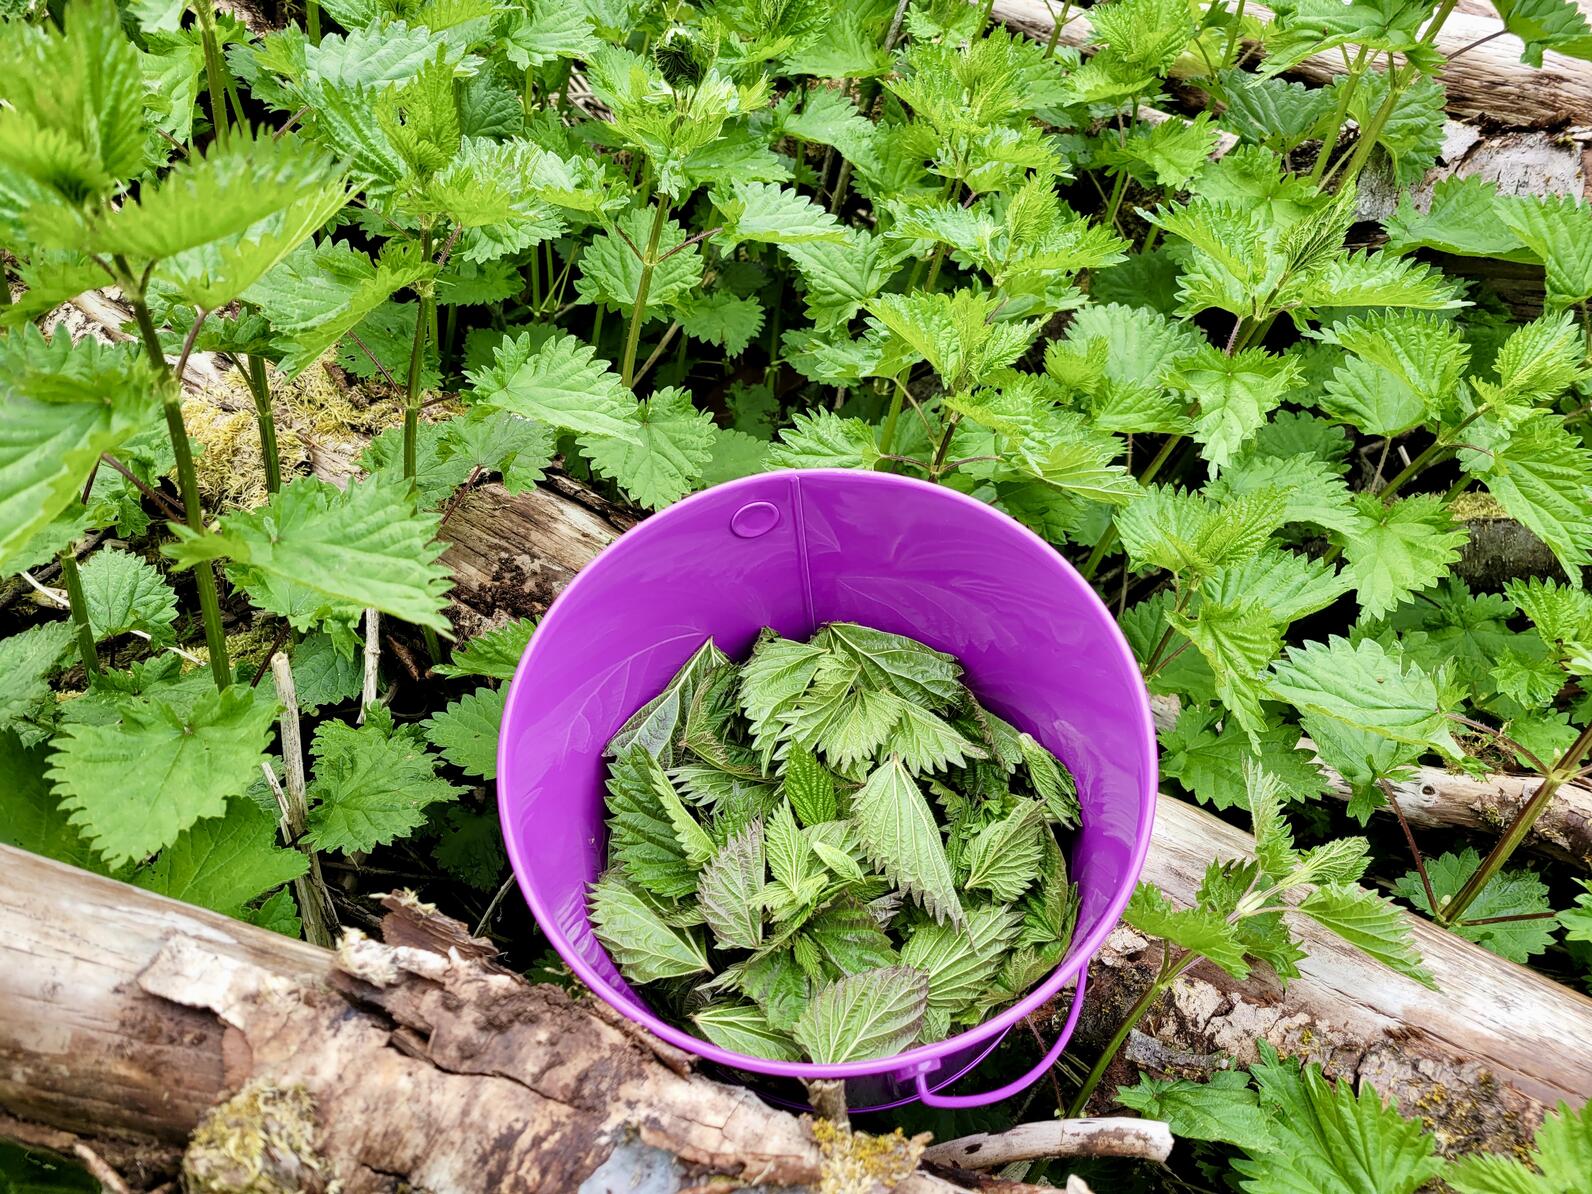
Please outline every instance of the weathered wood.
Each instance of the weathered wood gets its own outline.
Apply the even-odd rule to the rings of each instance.
[[[1492,832],[1503,830],[1528,800],[1540,782],[1535,777],[1497,773],[1478,778],[1423,764],[1413,769],[1410,776],[1391,785],[1402,810],[1413,825]],[[1592,868],[1592,791],[1581,784],[1563,784],[1525,838],[1524,847],[1585,868]],[[1181,704],[1175,696],[1156,696],[1151,699],[1152,712],[1158,731],[1168,731],[1176,722]],[[1347,802],[1352,796],[1351,787],[1341,774],[1317,756],[1313,760],[1326,779],[1328,795]],[[1307,737],[1300,737],[1300,747],[1314,754],[1316,745]],[[1391,815],[1390,807],[1378,810]]]
[[[1259,973],[1239,983],[1206,962],[1192,967],[1141,1025],[1149,1035],[1178,1052],[1231,1055],[1242,1065],[1256,1060],[1255,1041],[1264,1039],[1286,1053],[1317,1060],[1332,1073],[1369,1082],[1407,1111],[1424,1115],[1445,1150],[1509,1150],[1529,1139],[1544,1112],[1562,1099],[1578,1107],[1592,1096],[1592,1000],[1523,966],[1509,963],[1423,920],[1409,916],[1418,948],[1439,987],[1435,992],[1389,971],[1331,934],[1296,916],[1295,925],[1309,955],[1300,967],[1304,975],[1285,986]],[[1178,799],[1160,798],[1153,843],[1143,876],[1181,903],[1189,903],[1211,858],[1237,858],[1253,851],[1250,836]],[[1094,967],[1079,1031],[1081,1042],[1099,1042],[1117,1028],[1123,1010],[1145,989],[1160,961],[1160,947],[1125,926],[1113,933]],[[1131,1083],[1137,1076],[1125,1061],[1118,1061],[1091,1109],[1109,1108],[1114,1079]]]
[[[678,1190],[712,1174],[755,1188],[809,1188],[852,1160],[845,1131],[814,1134],[810,1120],[768,1107],[751,1092],[691,1074],[675,1051],[619,1026],[606,1007],[500,969],[462,927],[409,900],[388,898],[387,943],[350,932],[335,953],[6,847],[0,851],[0,1113],[0,1133],[62,1151],[84,1143],[135,1188],[150,1188],[183,1169],[191,1189],[232,1190],[254,1162],[285,1189],[389,1192],[404,1187],[442,1191],[572,1191],[595,1174],[628,1189],[618,1168],[648,1166],[654,1191]],[[914,1169],[926,1139],[904,1141],[876,1160],[904,1192],[944,1194],[964,1188]],[[985,1188],[1029,1191],[1012,1182]]]

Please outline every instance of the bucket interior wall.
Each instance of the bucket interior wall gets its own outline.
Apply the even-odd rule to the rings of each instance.
[[[822,471],[770,474],[710,490],[649,520],[595,560],[541,623],[510,695],[500,750],[500,804],[521,884],[573,950],[609,984],[615,1001],[642,1008],[590,930],[584,894],[604,865],[604,745],[632,712],[655,695],[708,635],[733,658],[743,659],[763,626],[803,639],[824,622],[844,619],[911,636],[960,658],[974,694],[995,711],[1036,736],[1067,763],[1077,778],[1084,819],[1071,859],[1082,897],[1075,943],[1090,934],[1123,884],[1132,882],[1136,843],[1155,782],[1152,737],[1136,670],[1108,614],[1080,579],[1037,539],[970,498],[879,474]]]

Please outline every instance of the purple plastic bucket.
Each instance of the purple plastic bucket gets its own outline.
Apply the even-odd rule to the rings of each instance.
[[[1009,1095],[1032,1083],[1056,1061],[1077,1021],[1088,962],[1117,923],[1148,851],[1158,779],[1153,725],[1138,666],[1109,612],[1078,573],[1036,535],[986,504],[949,489],[885,473],[804,469],[745,478],[695,495],[642,522],[598,555],[554,602],[533,637],[508,690],[498,750],[499,808],[505,842],[520,887],[547,938],[578,977],[609,1004],[665,1041],[734,1070],[767,1089],[769,1079],[843,1078],[853,1110],[879,1109],[917,1098],[936,1106],[975,1106]],[[1046,744],[1076,776],[1084,816],[1069,861],[1081,894],[1076,933],[1063,963],[1025,998],[970,1031],[884,1059],[827,1064],[770,1061],[726,1050],[657,1019],[626,983],[590,929],[585,893],[605,865],[604,746],[628,716],[658,692],[708,635],[730,656],[743,659],[763,626],[802,640],[824,623],[841,619],[912,636],[959,658],[978,700]],[[935,1094],[979,1062],[1011,1027],[1069,984],[1076,983],[1071,1009],[1055,1045],[1035,1069],[997,1090],[962,1096]]]

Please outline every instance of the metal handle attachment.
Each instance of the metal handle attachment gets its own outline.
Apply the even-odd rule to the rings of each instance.
[[[1071,1006],[1057,1038],[1045,1055],[1031,1070],[1003,1086],[987,1092],[971,1095],[948,1095],[938,1094],[928,1088],[928,1078],[938,1067],[938,1062],[931,1063],[930,1068],[920,1069],[914,1076],[918,1098],[924,1105],[935,1108],[958,1109],[980,1107],[1017,1094],[1035,1082],[1055,1064],[1070,1039],[1081,1011],[1087,976],[1087,966],[1079,974],[1074,990]]]

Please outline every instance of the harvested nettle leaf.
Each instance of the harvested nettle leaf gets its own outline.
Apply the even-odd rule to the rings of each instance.
[[[1078,828],[1079,808],[1073,776],[1042,744],[977,703],[954,658],[906,637],[852,624],[832,622],[804,643],[765,630],[744,663],[733,662],[710,639],[615,734],[608,745],[608,868],[590,891],[591,924],[622,972],[660,1012],[722,1048],[771,1060],[851,1061],[887,1056],[977,1025],[1055,970],[1071,941],[1078,906],[1059,832]]]

